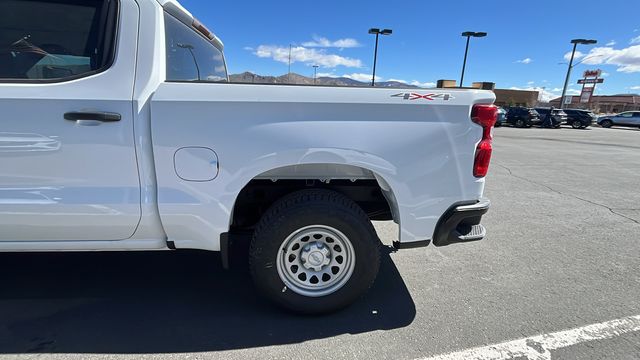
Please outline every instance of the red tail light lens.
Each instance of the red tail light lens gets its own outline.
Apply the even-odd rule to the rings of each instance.
[[[492,129],[496,122],[497,118],[497,107],[493,105],[480,104],[473,106],[471,116],[472,121],[483,127],[483,135],[482,139],[478,145],[476,151],[474,166],[473,171],[475,177],[480,178],[487,176],[492,153]]]

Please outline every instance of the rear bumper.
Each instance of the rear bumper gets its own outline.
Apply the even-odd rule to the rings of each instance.
[[[433,242],[434,246],[446,246],[454,243],[475,241],[483,239],[486,233],[485,228],[480,224],[482,216],[489,210],[491,203],[488,198],[483,198],[478,201],[457,203],[450,207],[439,220],[434,233]]]

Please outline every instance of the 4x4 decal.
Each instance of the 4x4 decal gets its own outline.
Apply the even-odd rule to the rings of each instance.
[[[390,96],[393,97],[399,97],[404,99],[402,100],[408,100],[412,101],[419,100],[427,100],[432,101],[436,99],[442,99],[443,101],[447,101],[454,98],[450,94],[446,93],[447,94],[441,94],[443,93],[437,94],[432,93],[426,94],[415,93],[399,93]]]

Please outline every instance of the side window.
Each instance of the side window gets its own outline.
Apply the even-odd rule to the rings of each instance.
[[[633,115],[633,113],[629,112],[625,112],[627,113],[623,113],[619,115],[620,117],[627,118],[631,118]]]
[[[107,68],[112,61],[118,3],[117,0],[1,0],[0,5],[0,80],[19,81],[41,80],[58,81],[85,76]]]
[[[228,80],[226,67],[222,51],[209,41],[194,30],[169,14],[165,14],[166,49],[167,53],[167,81],[194,82],[227,82]]]

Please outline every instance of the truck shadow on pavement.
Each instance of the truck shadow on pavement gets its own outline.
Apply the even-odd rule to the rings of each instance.
[[[34,353],[170,353],[226,350],[295,343],[341,335],[399,328],[409,325],[415,317],[415,306],[405,285],[387,250],[384,250],[379,278],[366,297],[342,312],[322,317],[303,317],[284,312],[256,296],[249,274],[239,271],[223,271],[217,253],[190,252],[9,254],[0,254],[0,354]]]

